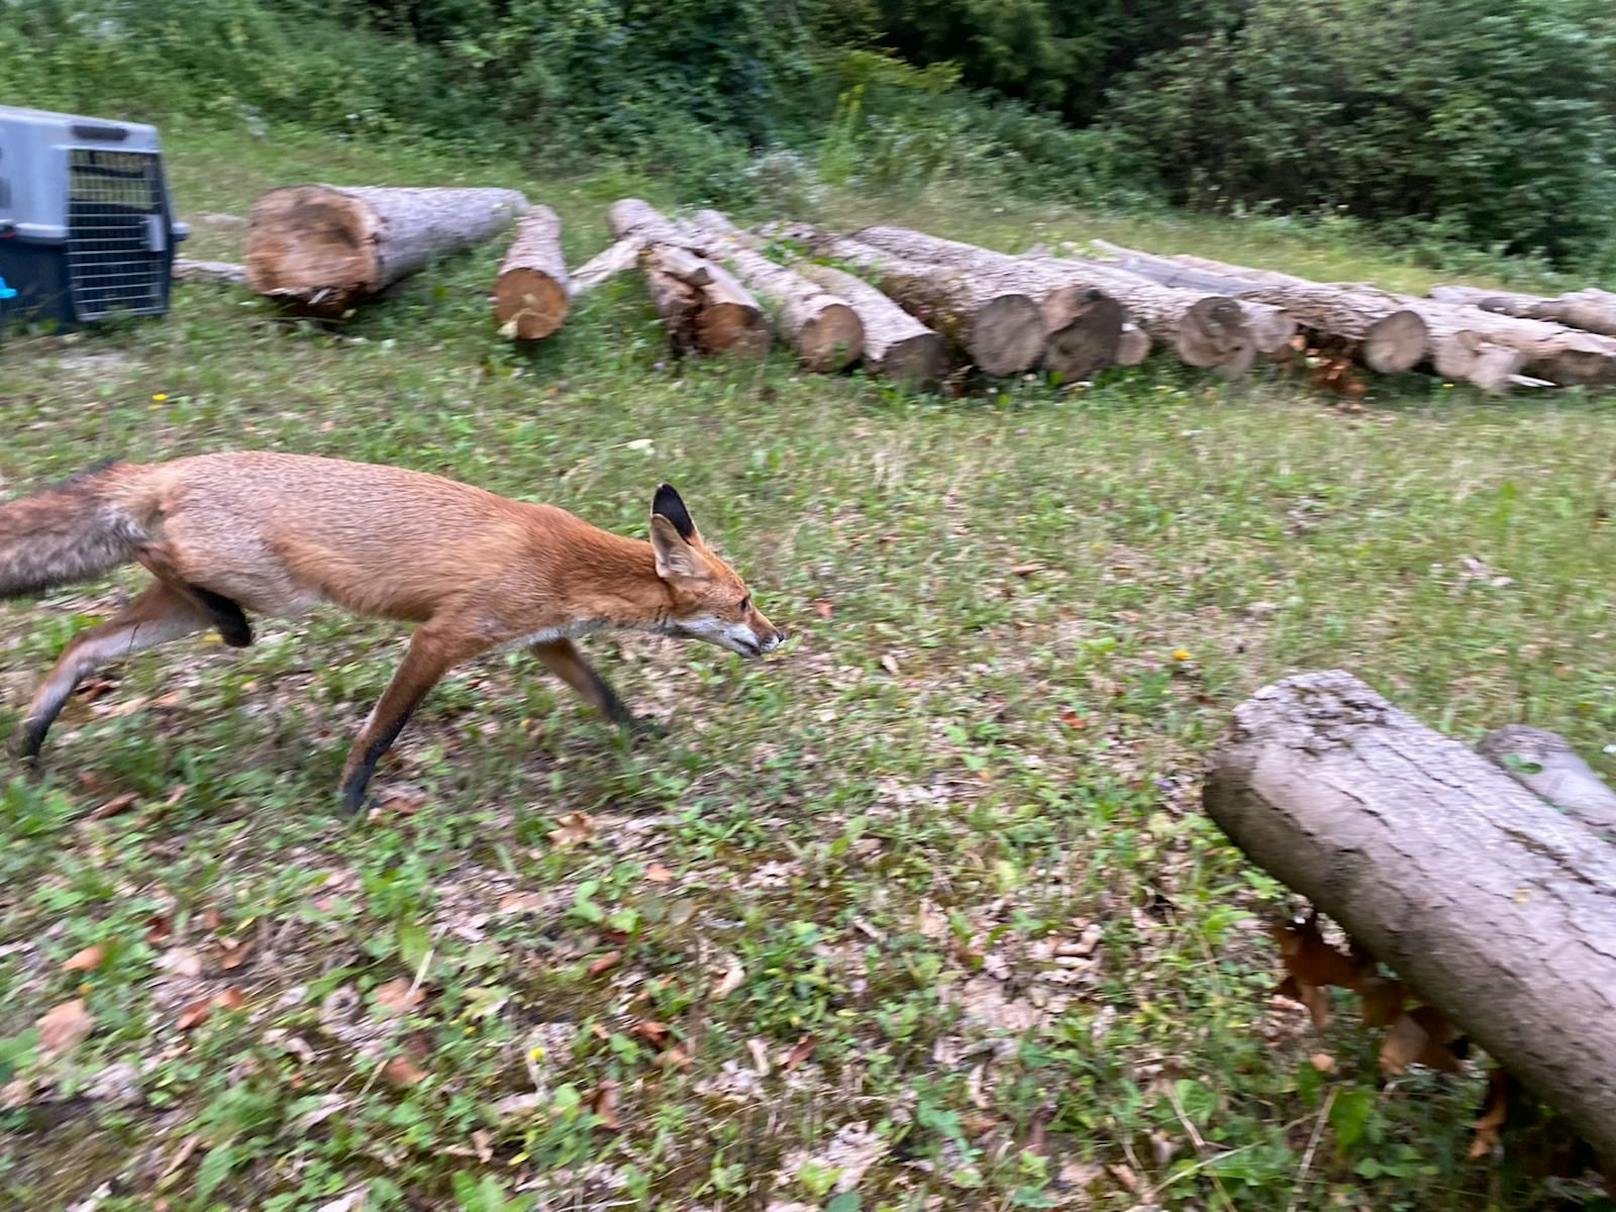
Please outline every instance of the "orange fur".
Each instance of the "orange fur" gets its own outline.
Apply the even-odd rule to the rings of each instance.
[[[628,714],[570,644],[570,637],[603,628],[640,629],[709,640],[751,657],[774,648],[784,636],[752,605],[744,583],[704,542],[672,489],[659,490],[650,543],[608,533],[557,507],[516,502],[442,477],[396,468],[264,451],[197,456],[157,465],[114,465],[41,496],[0,506],[0,592],[9,580],[29,589],[94,574],[126,559],[142,562],[168,592],[142,601],[140,622],[150,630],[154,611],[168,611],[165,636],[195,630],[221,616],[210,602],[267,615],[296,615],[325,600],[360,614],[420,623],[403,664],[356,741],[344,772],[344,799],[357,808],[371,769],[422,698],[448,669],[493,647],[522,641],[595,706],[622,721]],[[115,655],[128,619],[113,619],[94,642],[72,645],[28,711],[23,746],[32,751],[89,660]]]

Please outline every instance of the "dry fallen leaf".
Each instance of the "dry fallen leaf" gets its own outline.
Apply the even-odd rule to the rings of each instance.
[[[1314,1069],[1321,1073],[1329,1073],[1335,1071],[1337,1064],[1336,1058],[1332,1054],[1320,1052],[1313,1054],[1310,1058],[1310,1062]]]
[[[641,1020],[630,1028],[628,1034],[643,1040],[655,1048],[661,1049],[666,1046],[670,1036],[670,1029],[667,1024],[652,1020]]]
[[[207,996],[192,1002],[182,1010],[176,1020],[176,1027],[182,1031],[188,1031],[202,1024],[211,1015],[213,1008],[213,997]]]
[[[599,1085],[592,1100],[591,1109],[599,1119],[603,1128],[615,1131],[621,1126],[617,1113],[618,1103],[618,1082],[604,1079]]]
[[[1140,1186],[1139,1179],[1133,1170],[1127,1164],[1109,1164],[1106,1168],[1119,1183],[1130,1192],[1137,1192]]]
[[[383,1079],[395,1088],[401,1089],[411,1087],[420,1083],[428,1075],[408,1057],[402,1055],[391,1058],[384,1066],[382,1072]]]
[[[127,792],[114,797],[88,813],[85,819],[89,821],[99,821],[121,813],[135,804],[139,798],[138,792]]]
[[[497,908],[501,914],[511,914],[542,911],[548,902],[547,895],[529,891],[506,894],[499,900]]]
[[[659,884],[665,884],[671,882],[674,878],[673,870],[658,862],[653,862],[647,868],[645,877],[648,882]]]
[[[900,667],[895,655],[888,653],[882,656],[880,660],[881,667],[892,676],[900,676]]]
[[[492,1159],[492,1148],[493,1138],[491,1133],[485,1129],[476,1129],[471,1134],[473,1148],[478,1160],[486,1164]]]
[[[63,963],[63,970],[81,972],[91,971],[101,966],[106,956],[105,948],[100,944],[94,944],[79,951]]]
[[[94,1018],[89,1014],[84,999],[73,999],[54,1007],[43,1015],[35,1024],[39,1032],[39,1043],[43,1055],[49,1057],[59,1056],[71,1051],[90,1034],[94,1026]]]
[[[827,620],[832,618],[834,611],[834,605],[829,599],[822,598],[812,601],[812,608],[820,618]]]
[[[1500,1135],[1508,1116],[1511,1088],[1511,1080],[1505,1070],[1496,1066],[1490,1073],[1487,1096],[1482,1114],[1474,1123],[1475,1134],[1468,1152],[1468,1157],[1473,1160],[1484,1157],[1500,1144]]]
[[[241,966],[251,954],[254,948],[254,940],[244,939],[239,941],[229,938],[220,939],[220,951],[219,966],[222,971],[232,971]]]
[[[594,819],[586,813],[575,811],[564,815],[558,818],[558,827],[550,832],[550,838],[555,847],[564,849],[589,842],[595,836],[596,828]]]
[[[425,999],[425,994],[407,978],[398,977],[376,987],[373,992],[373,1001],[376,1007],[388,1016],[401,1015],[418,1006]]]
[[[242,1009],[246,1004],[246,998],[240,990],[232,986],[227,988],[215,997],[214,1002],[217,1007],[230,1011]]]
[[[222,916],[216,908],[208,908],[199,915],[198,921],[202,928],[210,932],[218,931],[222,923]]]
[[[736,955],[725,953],[725,966],[721,976],[713,984],[708,995],[710,1001],[722,1001],[738,989],[745,979],[745,970]]]
[[[805,1034],[781,1059],[781,1067],[788,1072],[796,1069],[810,1057],[817,1047],[818,1042],[815,1036],[811,1034]]]
[[[588,971],[591,976],[599,976],[618,966],[622,959],[622,952],[618,950],[613,950],[599,957],[590,964]]]
[[[1038,562],[1029,562],[1011,566],[1010,570],[1012,574],[1020,578],[1027,578],[1043,570],[1045,566]]]
[[[692,1062],[692,1058],[688,1045],[679,1041],[658,1055],[655,1062],[659,1066],[665,1069],[671,1069],[684,1070],[689,1068]]]

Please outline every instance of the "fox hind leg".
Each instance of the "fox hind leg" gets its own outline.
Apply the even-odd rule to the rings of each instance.
[[[31,760],[38,755],[47,732],[79,682],[94,669],[109,662],[204,629],[211,621],[185,596],[159,581],[149,586],[108,622],[82,631],[72,639],[28,705],[23,722],[11,743],[15,755]]]

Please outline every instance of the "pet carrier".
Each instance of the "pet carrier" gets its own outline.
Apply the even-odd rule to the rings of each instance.
[[[151,126],[0,106],[0,326],[16,321],[53,323],[64,328],[121,315],[157,315],[167,311],[174,245],[188,234],[187,227],[174,221],[165,186],[157,130]]]

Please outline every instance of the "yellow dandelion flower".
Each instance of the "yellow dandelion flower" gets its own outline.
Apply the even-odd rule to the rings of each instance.
[[[1187,650],[1183,648],[1178,648],[1173,651],[1171,655],[1174,660],[1180,662],[1184,662],[1191,659],[1191,653]]]
[[[161,403],[166,401],[170,398],[167,393],[159,392],[153,394],[151,398],[154,402]]]

